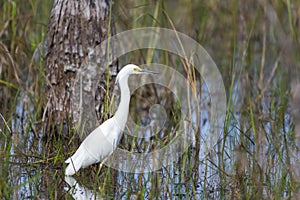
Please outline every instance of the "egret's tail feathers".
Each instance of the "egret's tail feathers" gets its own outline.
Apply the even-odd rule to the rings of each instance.
[[[64,162],[67,163],[71,163],[71,158],[70,157]]]
[[[75,153],[75,154],[66,160],[65,163],[68,163],[68,165],[65,171],[65,175],[68,176],[72,176],[82,168],[84,168],[90,165],[98,162],[98,160],[93,157],[86,149],[86,147],[82,144]]]
[[[75,159],[74,161],[71,157],[69,158],[65,161],[65,163],[69,163],[67,167],[66,166],[65,174],[66,176],[70,176],[74,175],[77,171],[78,172],[81,167],[81,165],[79,161],[78,163]]]
[[[73,165],[72,161],[67,167],[65,171],[65,175],[67,176],[71,176],[75,174],[80,168],[81,167],[75,167],[77,166]]]

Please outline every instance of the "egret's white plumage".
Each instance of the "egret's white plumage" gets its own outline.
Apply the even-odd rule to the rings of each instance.
[[[122,68],[117,77],[116,81],[119,85],[121,93],[121,98],[120,103],[118,109],[113,117],[107,120],[93,131],[89,134],[76,151],[74,155],[73,155],[65,161],[68,165],[65,172],[65,175],[70,176],[75,174],[80,168],[84,168],[88,166],[99,162],[103,162],[107,157],[111,155],[117,146],[122,132],[125,127],[128,115],[129,109],[130,95],[130,91],[128,85],[128,77],[132,74],[157,73],[150,71],[141,69],[137,66],[133,64],[129,64]]]

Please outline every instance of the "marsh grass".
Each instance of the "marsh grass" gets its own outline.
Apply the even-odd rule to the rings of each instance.
[[[147,26],[159,26],[177,30],[187,34],[199,42],[210,54],[218,66],[223,78],[227,94],[227,114],[222,139],[204,161],[199,159],[200,144],[199,139],[172,165],[155,172],[138,174],[120,172],[104,166],[100,172],[98,164],[79,172],[75,177],[78,182],[96,193],[109,199],[153,199],[157,198],[168,199],[296,199],[299,194],[299,148],[294,127],[298,123],[291,114],[290,99],[290,89],[293,82],[299,81],[299,10],[300,4],[295,1],[259,1],[255,3],[248,1],[243,4],[236,0],[199,2],[183,0],[173,1],[157,1],[133,0],[128,2],[116,1],[113,10],[113,18],[116,22],[118,31]],[[67,138],[63,135],[54,135],[51,140],[43,140],[41,134],[41,122],[45,101],[45,84],[44,39],[47,33],[47,25],[52,3],[51,1],[1,1],[0,32],[0,110],[1,116],[0,151],[0,196],[4,199],[23,199],[27,198],[44,199],[73,199],[68,193],[72,190],[65,182],[63,173],[65,167],[64,160],[74,152],[80,142],[77,138]],[[155,95],[154,86],[150,85],[143,89],[136,91],[132,97],[131,106],[138,109],[153,102],[163,104],[167,111],[168,123],[164,130],[149,141],[136,139],[125,135],[120,146],[126,149],[143,151],[157,149],[167,144],[174,135],[180,116],[180,106],[170,91],[162,89]],[[155,62],[174,67],[188,78],[193,89],[189,94],[199,93],[202,99],[206,96],[203,89],[205,84],[187,61],[190,58],[180,59],[169,53],[151,49],[132,52],[120,58],[120,63],[132,62],[138,64]],[[199,107],[203,110],[197,121],[205,126],[208,118],[203,114],[209,103]],[[150,116],[144,111],[132,117],[141,123]],[[196,136],[201,136],[203,130],[199,129]]]

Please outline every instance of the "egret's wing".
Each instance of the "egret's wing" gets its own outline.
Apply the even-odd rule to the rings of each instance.
[[[73,156],[72,156],[64,162],[69,163],[65,173],[67,175],[72,175],[76,173],[80,168],[84,168],[92,164],[96,163],[101,162],[111,154],[117,146],[120,138],[121,132],[122,131],[120,127],[116,122],[114,118],[110,118],[110,119],[106,121],[101,125],[95,129],[92,133],[87,136]]]
[[[111,118],[103,123],[103,124],[96,129],[84,140],[82,144],[86,149],[90,156],[96,159],[100,162],[104,159],[111,154],[116,147],[119,140],[120,135],[121,131],[119,127],[115,124],[115,122],[113,118]]]

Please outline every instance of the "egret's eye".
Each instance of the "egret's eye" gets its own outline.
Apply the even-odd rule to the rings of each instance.
[[[138,68],[134,68],[134,72],[139,72],[141,70]]]

